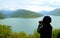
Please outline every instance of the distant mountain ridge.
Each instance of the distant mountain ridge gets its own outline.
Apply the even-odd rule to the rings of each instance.
[[[0,10],[0,12],[2,12],[6,17],[6,18],[10,16],[10,14],[14,11],[10,10]]]
[[[60,16],[60,8],[58,9],[57,9],[50,11],[41,11],[40,13],[44,15],[49,15]]]
[[[50,15],[60,16],[60,9],[56,9],[52,11],[48,13],[52,14]]]
[[[38,12],[41,14],[44,15],[48,15],[48,11],[43,10]]]
[[[13,17],[22,18],[35,18],[43,16],[42,15],[38,13],[27,10],[21,9],[14,11],[14,13],[9,17]]]
[[[0,13],[0,19],[4,19],[5,17],[5,16],[1,11]]]
[[[11,11],[11,10],[0,10],[1,13],[3,13],[0,15],[5,16],[3,18],[37,18],[37,17],[41,17],[43,15],[40,14],[35,12],[37,12],[29,11],[30,10],[18,9],[19,10]],[[3,15],[2,14],[3,14]]]
[[[10,10],[0,10],[0,19],[7,18],[35,18],[40,17],[44,15],[51,15],[60,16],[60,8],[50,11],[46,11],[42,10],[44,11],[39,11],[39,13],[34,12],[32,11],[21,9],[19,9],[14,11]]]

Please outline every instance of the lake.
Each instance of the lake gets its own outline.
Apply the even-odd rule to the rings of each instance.
[[[0,24],[4,24],[7,25],[12,26],[12,31],[16,32],[20,32],[23,31],[27,33],[28,34],[33,33],[34,32],[34,28],[35,30],[38,26],[38,22],[40,19],[41,21],[43,17],[38,17],[40,18],[10,18],[4,19],[0,19]],[[52,24],[53,28],[54,29],[59,29],[60,27],[60,16],[51,16],[52,20],[51,26]]]

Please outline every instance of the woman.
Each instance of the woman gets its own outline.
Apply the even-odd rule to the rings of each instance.
[[[40,38],[53,38],[51,37],[52,35],[52,26],[50,25],[51,21],[51,17],[49,16],[45,16],[43,19],[43,20],[42,24],[39,25],[37,31],[40,35]]]

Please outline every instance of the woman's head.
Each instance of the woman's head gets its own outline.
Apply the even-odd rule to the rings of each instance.
[[[51,17],[49,16],[45,16],[43,19],[43,23],[49,23],[47,24],[51,23]]]

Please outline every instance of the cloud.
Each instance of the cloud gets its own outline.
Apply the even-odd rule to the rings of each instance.
[[[0,0],[0,9],[13,9],[11,10],[19,9],[26,9],[34,11],[44,10],[48,10],[48,11],[56,8],[60,8],[60,0]]]
[[[52,10],[52,7],[44,6],[37,6],[31,5],[33,6],[26,5],[28,6],[24,6],[26,7],[22,9],[25,9],[33,11],[37,12],[38,11],[46,10],[47,11],[54,10],[54,7]],[[27,9],[27,8],[28,8],[29,9]]]

